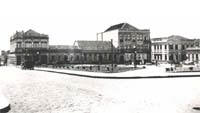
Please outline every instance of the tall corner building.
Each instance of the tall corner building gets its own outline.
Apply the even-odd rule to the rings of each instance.
[[[35,62],[39,64],[47,64],[48,62],[48,56],[49,40],[49,36],[44,34],[41,34],[35,31],[30,29],[31,30],[29,30],[25,32],[23,31],[19,32],[17,31],[12,37],[11,35],[10,42],[10,53],[14,55],[16,59],[15,63],[16,65],[20,65],[25,59],[30,59]]]
[[[125,60],[129,60],[134,61],[134,58],[136,61],[143,62],[150,62],[151,60],[151,45],[150,34],[150,30],[148,29],[139,29],[127,23],[122,23],[118,24],[111,26],[104,31],[105,32],[97,33],[97,40],[107,41],[111,41],[112,39],[114,47],[116,48],[123,53],[124,53],[124,56]]]

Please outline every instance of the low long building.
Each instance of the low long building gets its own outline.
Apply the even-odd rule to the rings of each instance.
[[[100,64],[117,63],[125,63],[124,59],[124,55],[119,52],[112,44],[111,41],[91,41],[79,40],[74,42],[74,47],[76,47],[76,49],[74,49],[74,63],[83,63],[96,64]]]

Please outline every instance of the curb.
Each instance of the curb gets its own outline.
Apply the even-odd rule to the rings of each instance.
[[[34,69],[37,71],[41,71],[54,73],[65,74],[75,76],[81,77],[92,78],[107,79],[144,79],[159,78],[181,78],[196,77],[200,77],[200,75],[173,75],[159,76],[134,76],[130,77],[132,76],[126,77],[124,77],[120,76],[122,77],[110,76],[95,76],[80,74],[75,73],[71,73],[56,71],[48,70],[38,69]]]

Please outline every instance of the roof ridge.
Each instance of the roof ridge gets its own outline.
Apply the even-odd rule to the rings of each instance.
[[[120,28],[123,29],[127,23],[123,23],[123,26]]]

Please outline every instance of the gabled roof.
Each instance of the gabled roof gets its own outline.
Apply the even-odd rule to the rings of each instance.
[[[127,23],[119,23],[121,24],[117,24],[110,27],[106,30],[103,32],[106,32],[119,29],[128,29],[135,30],[139,30],[139,29]]]
[[[75,41],[75,45],[76,47],[77,45],[78,49],[87,50],[111,50],[111,42],[109,41],[85,41],[77,40],[79,41]]]

